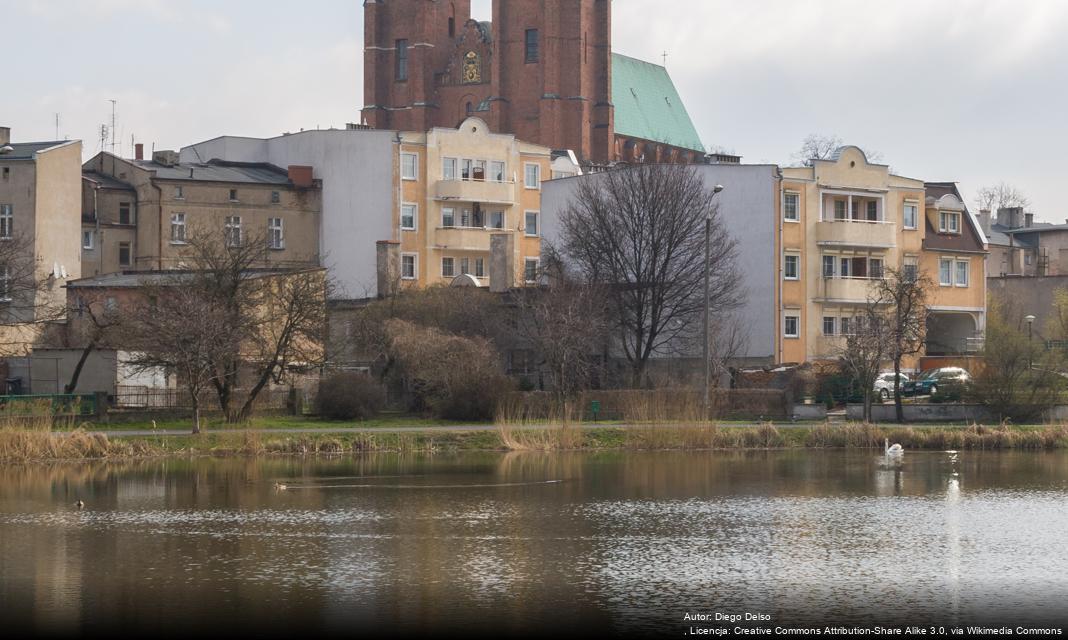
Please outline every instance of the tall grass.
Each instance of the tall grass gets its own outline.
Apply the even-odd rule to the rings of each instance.
[[[503,448],[513,451],[546,451],[576,449],[582,448],[584,441],[582,430],[577,424],[582,420],[582,409],[574,402],[566,402],[561,406],[557,405],[549,411],[547,419],[540,419],[517,397],[509,397],[498,404],[495,421]]]

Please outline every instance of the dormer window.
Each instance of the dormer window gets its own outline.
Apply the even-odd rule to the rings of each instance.
[[[940,211],[939,214],[939,233],[961,234],[961,214],[957,212]]]

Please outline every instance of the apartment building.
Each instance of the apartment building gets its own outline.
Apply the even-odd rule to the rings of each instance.
[[[201,231],[220,234],[229,243],[263,242],[268,247],[262,264],[256,266],[270,269],[319,265],[319,232],[321,213],[321,186],[313,179],[311,166],[290,166],[286,169],[266,163],[246,163],[219,161],[179,163],[176,151],[157,151],[151,160],[142,160],[140,149],[134,159],[124,159],[104,151],[84,164],[81,185],[82,220],[80,244],[86,277],[132,270],[138,271],[181,269],[190,236]]]
[[[927,355],[952,355],[974,350],[985,323],[985,241],[976,219],[969,213],[953,183],[931,183],[892,174],[886,165],[871,163],[860,148],[846,146],[827,159],[810,161],[809,166],[782,169],[782,220],[779,246],[782,298],[779,362],[798,362],[835,359],[855,323],[858,308],[867,303],[872,280],[884,277],[887,269],[928,273],[935,285],[929,299]]]
[[[299,132],[268,139],[221,137],[182,149],[180,161],[264,162],[284,166],[295,164],[313,165],[323,190],[322,231],[320,241],[322,260],[337,284],[335,299],[364,299],[388,294],[397,287],[423,287],[450,283],[458,278],[474,286],[488,286],[492,237],[506,244],[507,268],[517,285],[536,274],[540,255],[542,182],[567,173],[568,155],[491,131],[483,120],[471,116],[456,128],[437,128],[422,132],[381,131],[353,125],[348,128]]]
[[[81,258],[78,246],[79,182],[82,144],[78,141],[12,142],[10,128],[0,126],[0,243],[4,264],[0,264],[0,325],[6,335],[0,336],[0,342],[18,352],[23,351],[27,342],[33,339],[33,331],[23,331],[36,322],[53,318],[64,306],[64,282],[81,277]]]

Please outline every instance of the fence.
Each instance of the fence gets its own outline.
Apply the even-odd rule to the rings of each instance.
[[[193,404],[188,390],[176,388],[156,388],[141,386],[119,385],[116,390],[112,405],[116,410],[158,411],[192,410]],[[254,405],[257,410],[285,410],[291,406],[290,389],[286,388],[265,389],[258,395]],[[213,391],[202,393],[200,405],[203,411],[217,411],[221,409],[217,394]],[[246,400],[244,390],[239,389],[234,392],[233,404],[239,406]]]
[[[659,390],[625,390],[587,391],[574,400],[586,420],[594,417],[595,406],[597,420],[689,419],[702,413],[703,397],[700,391],[685,389],[663,389]],[[754,420],[788,418],[793,412],[793,406],[789,403],[786,391],[777,389],[715,389],[710,392],[711,417],[720,419],[729,418]],[[541,419],[553,416],[555,400],[551,394],[544,392],[513,393],[506,402],[523,413],[527,418]]]
[[[6,416],[25,416],[34,415],[40,412],[44,406],[49,406],[53,415],[59,417],[74,417],[93,416],[97,414],[98,409],[96,396],[88,394],[41,394],[37,395],[10,395],[0,396],[0,408]]]

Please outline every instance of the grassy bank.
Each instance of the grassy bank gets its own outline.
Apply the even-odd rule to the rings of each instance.
[[[750,450],[807,448],[818,449],[841,448],[881,450],[885,438],[912,450],[1042,450],[1068,448],[1068,426],[1020,427],[1013,426],[952,428],[942,427],[885,427],[858,424],[813,426],[781,429],[769,424],[756,427],[734,427],[711,424],[684,425],[649,424],[626,428],[616,427],[586,428],[565,422],[563,426],[534,428],[503,424],[494,431],[465,431],[426,433],[393,433],[386,431],[354,431],[335,434],[280,434],[245,432],[211,432],[196,436],[172,437],[109,437],[81,429],[58,435],[42,429],[0,428],[0,461],[7,462],[137,458],[169,456],[226,456],[331,455],[370,452],[529,451],[633,450]]]

